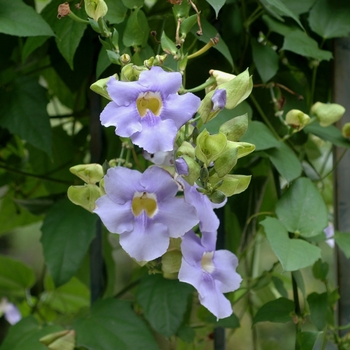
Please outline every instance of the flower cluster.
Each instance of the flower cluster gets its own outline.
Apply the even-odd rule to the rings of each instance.
[[[241,76],[223,75],[211,88],[202,102],[196,95],[183,90],[181,73],[167,72],[157,65],[149,68],[128,65],[123,68],[120,81],[115,76],[96,83],[93,89],[111,100],[100,115],[102,125],[115,127],[116,135],[130,140],[125,147],[129,149],[138,146],[144,159],[155,163],[142,172],[123,166],[121,160],[110,162],[110,166],[104,177],[102,167],[96,164],[72,167],[71,171],[87,183],[83,186],[72,186],[68,192],[69,198],[75,203],[97,214],[110,232],[119,235],[122,248],[133,258],[142,264],[159,259],[165,277],[172,277],[175,269],[167,269],[165,256],[169,257],[170,247],[177,238],[183,242],[178,247],[178,267],[174,272],[180,281],[191,284],[197,289],[200,302],[219,319],[230,316],[232,312],[231,304],[224,294],[239,289],[241,278],[236,271],[238,261],[235,255],[227,250],[216,250],[217,231],[221,223],[213,210],[224,205],[228,196],[244,191],[249,184],[250,177],[230,173],[239,158],[255,150],[253,145],[238,141],[247,128],[246,116],[238,117],[222,125],[218,134],[211,134],[205,129],[199,132],[202,124],[212,119],[224,108],[232,108],[250,94],[251,79],[246,71]]]

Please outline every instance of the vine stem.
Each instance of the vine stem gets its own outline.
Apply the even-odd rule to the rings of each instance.
[[[297,283],[292,272],[292,279],[293,295],[295,307],[295,312],[298,317],[298,319],[301,313],[299,298],[298,292],[298,288]],[[298,335],[300,331],[300,329],[299,320],[296,324],[296,333],[295,350],[300,350],[300,348],[298,342]]]
[[[255,98],[253,94],[250,94],[250,98],[264,121],[268,126],[274,135],[278,140],[281,140],[280,136],[278,134],[275,130],[273,126],[270,122],[268,118],[264,112]]]

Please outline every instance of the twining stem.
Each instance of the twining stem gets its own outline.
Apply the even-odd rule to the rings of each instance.
[[[48,181],[59,183],[70,185],[71,185],[71,182],[57,179],[55,179],[42,175],[35,174],[29,173],[19,170],[11,168],[8,167],[0,164],[0,168],[1,168],[13,173],[35,178]]]
[[[214,85],[216,81],[215,77],[211,76],[207,81],[200,85],[191,89],[184,89],[183,91],[184,93],[191,92],[197,92],[202,90],[209,86]]]
[[[188,56],[187,59],[191,59],[197,57],[201,55],[211,48],[212,47],[216,45],[219,41],[219,38],[217,34],[215,37],[210,39],[210,40],[206,45],[196,52]]]
[[[292,278],[293,295],[295,307],[295,314],[299,317],[301,314],[300,304],[299,300],[298,289],[297,283],[292,273],[291,272]],[[300,329],[299,320],[296,324],[296,333],[295,350],[299,350],[298,335],[299,331],[300,333]]]
[[[280,136],[278,134],[275,130],[273,126],[270,122],[268,118],[264,112],[255,98],[253,94],[249,94],[251,95],[249,96],[253,103],[256,108],[264,121],[268,126],[272,132],[278,140],[281,140]]]

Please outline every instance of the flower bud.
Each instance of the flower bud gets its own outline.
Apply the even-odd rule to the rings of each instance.
[[[81,206],[85,209],[91,212],[95,209],[95,203],[98,198],[102,196],[102,192],[100,188],[96,185],[92,184],[86,184],[83,186],[70,186],[68,189],[67,194],[70,201],[75,204]]]
[[[73,350],[75,347],[75,340],[76,334],[74,330],[66,330],[58,332],[49,334],[39,339],[40,342],[45,345],[48,349],[53,350]]]
[[[182,255],[180,250],[170,250],[165,253],[162,257],[162,268],[163,274],[165,278],[174,279],[176,279],[181,266]]]
[[[194,185],[195,181],[199,178],[200,174],[201,167],[200,166],[192,157],[185,155],[181,156],[183,157],[177,159],[176,161],[176,165],[177,173],[181,175],[178,171],[179,171],[178,166],[179,166],[177,162],[182,159],[186,164],[187,168],[187,174],[182,174],[187,183],[188,183],[192,186]],[[186,171],[184,164],[182,162],[182,171]]]
[[[334,103],[329,104],[318,102],[317,102],[311,107],[311,112],[316,116],[320,123],[321,127],[326,127],[334,123],[340,119],[343,115],[345,112],[345,108],[342,106],[338,104]]]
[[[214,204],[219,204],[225,201],[226,197],[224,193],[218,190],[216,190],[212,193],[207,195],[211,202],[216,203]]]
[[[141,72],[147,70],[147,68],[143,66],[137,66],[131,63],[124,66],[121,71],[121,81],[137,81]]]
[[[81,165],[77,165],[70,168],[70,172],[77,176],[89,184],[94,184],[102,179],[104,175],[103,168],[100,164],[83,164]]]
[[[84,2],[85,6],[85,10],[88,16],[92,18],[97,22],[100,17],[104,17],[107,13],[108,9],[107,5],[104,0],[85,0]]]
[[[111,77],[107,77],[107,78],[100,79],[91,85],[90,88],[93,91],[99,94],[109,100],[111,100],[111,99],[107,91],[107,82],[113,77],[117,80],[118,80],[118,76],[119,75],[115,74]]]
[[[342,128],[342,133],[343,137],[348,138],[350,137],[350,123],[346,123]]]
[[[236,75],[231,74],[227,73],[217,70],[210,70],[209,73],[211,75],[216,79],[217,85],[220,85],[236,78]]]
[[[129,55],[125,53],[120,56],[120,61],[122,64],[123,65],[129,64],[131,60],[131,59],[130,55]]]
[[[310,121],[310,117],[306,114],[301,111],[296,109],[292,109],[286,114],[285,123],[290,126],[297,131],[299,131],[305,127],[309,122]]]
[[[197,138],[197,145],[195,151],[196,157],[208,166],[213,161],[215,161],[224,150],[226,146],[227,142],[226,136],[222,132],[214,135],[210,135],[206,129],[204,129]]]
[[[212,107],[212,111],[214,112],[222,110],[224,108],[226,104],[226,90],[224,89],[219,89],[215,90],[213,95],[212,98],[212,102],[213,106]]]

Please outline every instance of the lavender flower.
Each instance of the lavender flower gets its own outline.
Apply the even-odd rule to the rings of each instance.
[[[110,232],[120,234],[120,244],[129,255],[139,261],[149,261],[157,258],[165,253],[169,245],[170,237],[179,238],[199,222],[196,210],[182,198],[175,196],[178,191],[178,186],[169,173],[158,167],[154,166],[147,169],[143,174],[137,171],[121,167],[110,168],[105,177],[105,188],[106,194],[97,200],[94,212],[98,214],[104,224]]]
[[[186,202],[190,204],[196,208],[200,222],[200,228],[201,232],[215,232],[218,228],[220,223],[218,218],[213,210],[215,208],[220,208],[227,202],[225,201],[222,203],[214,205],[208,198],[207,196],[197,191],[197,186],[191,186],[184,180],[178,177],[178,181],[183,185],[185,197]]]
[[[221,110],[225,107],[226,103],[226,90],[224,89],[216,89],[212,97],[212,102],[213,104],[212,111],[216,111]]]
[[[7,298],[2,298],[0,302],[0,315],[3,314],[6,320],[12,325],[13,325],[20,321],[22,317],[21,313],[15,305],[7,300]]]
[[[116,134],[122,137],[130,137],[133,143],[141,147],[148,152],[153,154],[160,151],[172,151],[177,130],[190,119],[197,110],[200,104],[200,99],[191,93],[187,93],[183,95],[176,94],[182,83],[181,74],[176,72],[165,72],[161,67],[152,67],[151,70],[141,72],[139,80],[134,82],[129,82],[117,81],[112,77],[107,84],[107,90],[112,100],[104,109],[100,117],[103,126],[116,126]]]
[[[232,308],[230,302],[222,293],[231,292],[239,288],[242,279],[236,271],[238,263],[237,257],[231,252],[226,250],[221,250],[215,251],[216,233],[203,232],[202,240],[192,231],[188,231],[182,239],[181,249],[183,255],[181,267],[179,273],[179,280],[193,285],[197,290],[199,294],[199,301],[204,306],[219,319],[229,317],[232,313]]]

